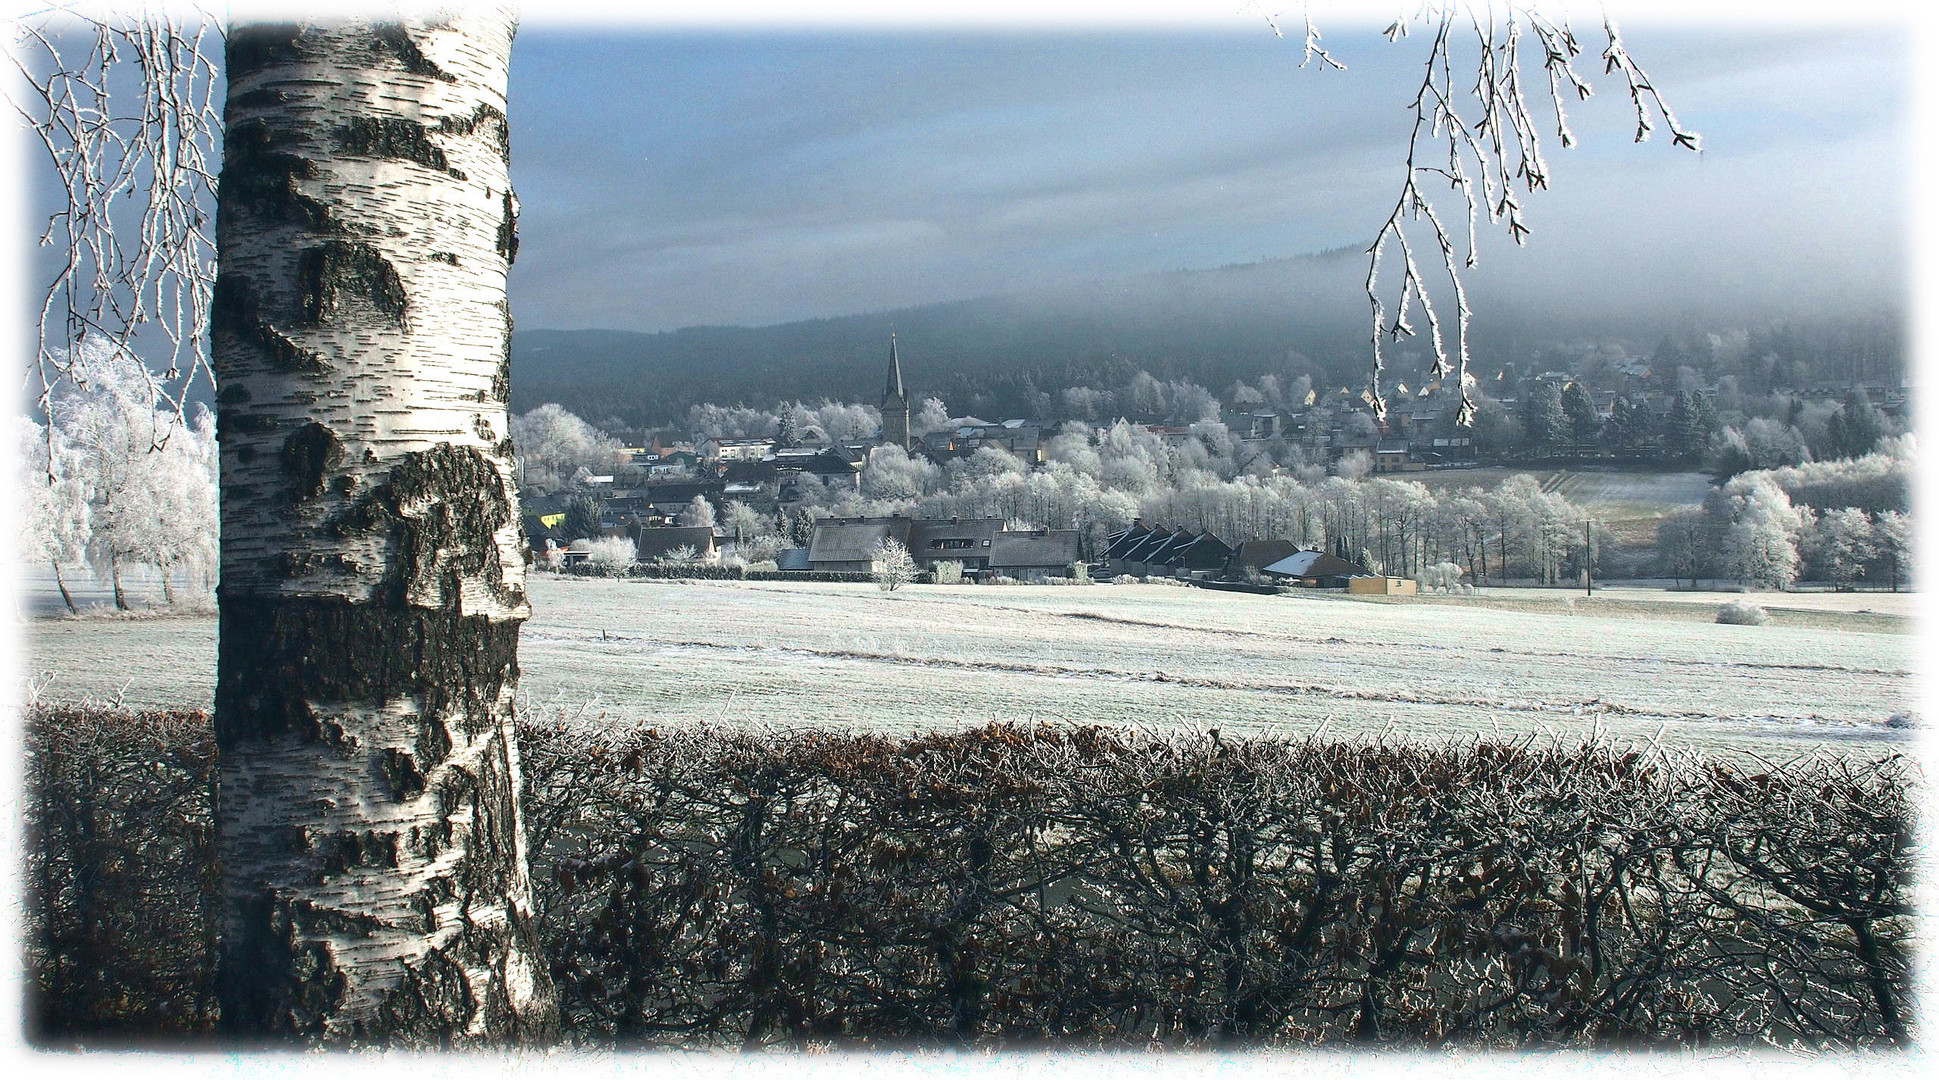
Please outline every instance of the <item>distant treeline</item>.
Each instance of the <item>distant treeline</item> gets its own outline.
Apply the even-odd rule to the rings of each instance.
[[[513,407],[521,412],[554,401],[610,432],[677,426],[692,406],[705,402],[770,407],[782,401],[831,398],[874,404],[880,397],[890,328],[897,332],[910,393],[943,398],[957,411],[994,419],[1017,416],[1049,421],[1072,418],[1058,405],[1067,388],[1122,386],[1139,370],[1162,380],[1189,380],[1221,392],[1233,382],[1270,375],[1288,384],[1304,376],[1323,389],[1366,384],[1368,357],[1361,256],[1346,251],[1212,270],[1146,276],[1111,285],[1032,296],[1002,296],[764,327],[697,327],[657,334],[602,330],[530,330],[513,334]],[[1671,390],[1684,366],[1707,381],[1734,374],[1748,394],[1803,386],[1896,385],[1905,363],[1902,313],[1870,310],[1780,318],[1720,311],[1707,318],[1645,311],[1619,316],[1527,306],[1510,294],[1498,297],[1473,327],[1474,374],[1485,381],[1510,366],[1521,374],[1579,370],[1593,379],[1598,364],[1630,354],[1648,360]],[[1389,379],[1420,386],[1427,350],[1404,343],[1391,350]]]

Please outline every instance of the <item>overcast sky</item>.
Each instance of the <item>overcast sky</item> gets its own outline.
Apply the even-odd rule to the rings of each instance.
[[[754,325],[861,312],[1159,270],[1210,267],[1368,243],[1394,201],[1424,37],[1389,44],[1372,25],[1321,24],[1347,71],[1301,69],[1298,36],[1278,40],[1255,18],[1196,28],[742,30],[546,24],[529,4],[513,61],[514,177],[524,210],[512,295],[519,327],[661,330],[700,324]],[[1534,235],[1528,250],[1488,252],[1483,271],[1553,289],[1730,287],[1781,292],[1826,305],[1899,287],[1904,279],[1909,57],[1905,33],[1889,26],[1667,25],[1630,18],[1622,27],[1630,48],[1705,145],[1701,156],[1673,149],[1663,136],[1635,146],[1625,93],[1596,60],[1601,26],[1581,27],[1596,98],[1570,108],[1581,146],[1568,152],[1548,141],[1555,190],[1526,199]]]

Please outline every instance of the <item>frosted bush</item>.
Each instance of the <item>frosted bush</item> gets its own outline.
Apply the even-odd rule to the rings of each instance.
[[[1751,601],[1733,600],[1721,605],[1717,612],[1715,621],[1720,624],[1741,625],[1763,625],[1769,617],[1763,607]]]
[[[1143,580],[1135,575],[1123,574],[1110,579],[1111,583],[1121,585],[1138,584]]]
[[[774,572],[779,570],[778,564],[774,560],[768,559],[766,560],[756,560],[746,564],[745,570],[751,572]]]
[[[963,578],[963,567],[961,562],[950,560],[944,560],[932,564],[931,571],[932,577],[935,584],[944,585],[960,584]]]
[[[593,565],[603,567],[624,567],[632,564],[637,550],[635,541],[630,537],[616,536],[584,541],[588,549],[587,561]]]

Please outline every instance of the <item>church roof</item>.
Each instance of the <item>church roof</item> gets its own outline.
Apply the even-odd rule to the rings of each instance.
[[[905,403],[907,399],[900,365],[895,335],[892,330],[888,375],[884,396],[885,402],[891,399]]]

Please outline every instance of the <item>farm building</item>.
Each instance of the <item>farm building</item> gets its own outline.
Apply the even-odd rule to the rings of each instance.
[[[1078,533],[1068,530],[1007,533],[1000,518],[915,519],[896,516],[884,518],[830,518],[817,521],[808,550],[809,565],[816,571],[871,572],[875,569],[870,552],[886,539],[903,544],[923,571],[945,560],[961,564],[966,575],[973,579],[987,573],[1035,577],[1068,575],[1077,556]]]
[[[1104,551],[1098,556],[1107,573],[1123,572],[1113,568],[1122,563],[1126,553],[1134,549],[1148,537],[1151,531],[1140,519],[1134,519],[1126,528],[1108,537]]]
[[[1027,532],[999,532],[993,538],[988,565],[991,573],[1021,581],[1040,580],[1047,577],[1071,577],[1073,565],[1078,559],[1078,533],[1074,530],[1036,530]]]
[[[691,548],[700,561],[711,562],[717,557],[714,532],[710,526],[679,527],[642,527],[635,528],[632,534],[636,544],[635,560],[642,563],[651,562],[683,547]]]
[[[1349,588],[1351,580],[1368,575],[1367,569],[1327,553],[1313,550],[1300,550],[1287,557],[1262,568],[1262,572],[1270,577],[1285,579],[1288,584],[1321,588]]]
[[[1263,572],[1265,568],[1298,552],[1300,547],[1291,540],[1279,539],[1242,541],[1237,547],[1227,569],[1228,577],[1243,578],[1249,572]]]

